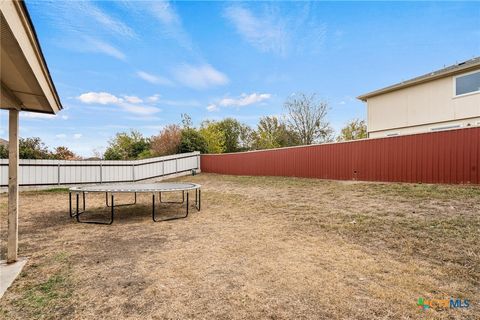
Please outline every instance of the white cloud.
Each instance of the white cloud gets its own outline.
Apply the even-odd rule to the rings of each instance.
[[[128,26],[121,21],[117,20],[112,17],[108,15],[103,11],[92,3],[90,2],[82,1],[80,5],[86,6],[84,13],[89,14],[97,21],[102,24],[105,28],[118,35],[123,37],[127,37],[131,38],[136,37],[135,32]]]
[[[108,14],[92,1],[42,1],[29,3],[29,6],[36,7],[35,10],[43,13],[37,18],[53,27],[52,30],[51,38],[58,38],[55,42],[57,45],[80,52],[92,52],[105,54],[120,60],[126,60],[125,54],[109,42],[105,42],[103,39],[112,39],[112,35],[116,36],[118,40],[122,41],[137,37],[136,33],[127,25],[122,20]]]
[[[166,85],[173,85],[173,82],[170,80],[166,78],[148,73],[144,71],[137,71],[136,74],[139,77],[144,80],[153,84]]]
[[[62,139],[66,138],[66,134],[58,134],[54,136],[57,138]]]
[[[29,112],[21,112],[20,115],[21,118],[36,119],[53,119],[57,117],[56,115],[50,114],[39,113]]]
[[[173,5],[168,1],[149,1],[147,7],[150,14],[154,16],[162,25],[158,32],[169,38],[175,39],[178,43],[178,44],[187,49],[192,50],[192,41],[188,33],[184,30],[180,16],[177,13]]]
[[[159,101],[158,99],[158,104],[166,105],[170,106],[179,107],[184,107],[188,106],[192,107],[197,106],[201,106],[201,105],[198,101],[193,99],[189,100],[174,100],[164,99],[160,99]]]
[[[155,94],[153,95],[148,97],[147,100],[147,101],[151,103],[155,103],[159,100],[160,96],[160,94]]]
[[[229,6],[224,10],[224,16],[234,27],[237,32],[243,39],[254,47],[263,52],[271,52],[279,55],[284,56],[293,51],[300,54],[317,54],[323,47],[326,34],[326,25],[317,15],[318,10],[310,10],[317,4],[308,2],[302,4],[298,3],[287,12],[281,12],[281,7],[276,5],[272,2],[259,6],[255,6],[256,12],[242,5],[236,3]],[[262,12],[257,8],[263,8]]]
[[[180,23],[180,19],[174,9],[168,1],[159,1],[153,5],[151,6],[152,11],[155,15],[163,24],[170,25],[178,24]]]
[[[179,82],[186,86],[196,89],[205,89],[211,87],[223,85],[227,84],[230,81],[226,75],[207,64],[199,66],[185,65],[181,66],[174,70],[174,74],[178,82]]]
[[[150,106],[142,106],[124,103],[120,103],[119,106],[128,112],[141,115],[150,115],[156,113],[160,111],[158,108]]]
[[[178,107],[194,107],[201,106],[201,103],[195,99],[183,100],[162,99],[160,94],[156,94],[146,98],[146,101],[152,104],[160,105],[164,105]]]
[[[206,107],[207,111],[212,112],[219,111],[219,109],[217,105],[215,104],[211,104]]]
[[[90,51],[102,53],[113,57],[120,60],[126,60],[126,55],[118,49],[108,43],[105,42],[101,40],[89,37],[85,37],[86,43],[82,46],[86,51]]]
[[[285,54],[289,35],[287,31],[286,24],[284,20],[270,12],[261,16],[256,16],[249,10],[243,7],[237,5],[233,5],[226,8],[224,13],[226,17],[234,26],[237,32],[248,42],[262,51],[267,52],[271,51],[281,54]]]
[[[149,115],[143,115],[137,114],[139,115],[125,117],[125,119],[130,120],[137,121],[154,122],[158,122],[164,120],[160,117]],[[141,129],[145,129],[145,125],[141,125]]]
[[[262,94],[257,93],[247,94],[243,93],[240,97],[236,98],[225,98],[220,100],[219,105],[228,107],[229,106],[235,106],[240,107],[249,105],[261,102],[267,100],[271,98],[271,94],[265,93],[260,93]]]
[[[125,100],[126,101],[130,103],[136,104],[138,103],[142,103],[143,101],[142,99],[136,96],[132,96],[124,95],[123,97]]]
[[[21,118],[32,119],[53,119],[60,118],[64,120],[65,120],[69,119],[67,115],[51,114],[40,113],[32,112],[21,112],[20,115]]]
[[[81,94],[78,98],[81,102],[89,104],[115,105],[121,108],[127,112],[142,115],[150,115],[156,113],[161,110],[157,108],[152,106],[139,105],[130,101],[125,98],[120,98],[110,93],[104,92],[89,92]],[[135,96],[124,96],[136,101],[143,100]]]
[[[80,133],[75,133],[73,136],[74,139],[80,139],[82,136],[82,134]]]
[[[78,98],[81,102],[89,104],[100,104],[104,105],[109,104],[117,104],[121,102],[121,99],[120,99],[113,95],[109,93],[105,92],[87,92],[89,93],[84,93],[79,96]]]
[[[75,37],[92,34],[103,35],[114,35],[122,39],[127,38],[134,38],[137,36],[134,30],[124,23],[125,19],[118,19],[112,15],[110,15],[100,7],[93,1],[41,1],[28,4],[37,11],[43,13],[37,18],[47,21],[63,34],[67,38]],[[112,9],[108,11],[114,12]]]

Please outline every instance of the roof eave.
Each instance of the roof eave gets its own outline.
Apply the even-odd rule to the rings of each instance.
[[[480,69],[480,59],[478,62],[470,64],[463,65],[458,67],[458,68],[437,73],[433,72],[431,75],[399,83],[377,90],[358,96],[357,99],[366,102],[369,98],[383,94],[395,91],[416,85],[427,82],[446,77],[455,75],[473,70]]]
[[[19,0],[3,3],[2,4],[2,13],[10,12],[8,20],[15,24],[9,27],[12,30],[17,30],[18,36],[24,41],[20,41],[17,37],[17,42],[22,48],[24,55],[29,55],[30,62],[29,63],[35,76],[39,82],[39,84],[43,82],[40,86],[42,88],[43,94],[48,103],[50,110],[42,111],[45,112],[54,114],[63,109],[60,98],[54,84],[45,59],[33,24],[27,9],[26,5],[23,0]],[[39,110],[31,110],[23,106],[21,110],[37,112]],[[34,59],[31,57],[37,57]]]

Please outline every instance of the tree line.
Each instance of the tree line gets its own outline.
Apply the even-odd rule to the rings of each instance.
[[[63,160],[80,160],[81,158],[73,152],[67,147],[63,146],[56,147],[53,151],[49,149],[42,140],[38,137],[33,137],[29,138],[19,138],[19,155],[20,159],[40,159]],[[8,145],[3,143],[0,147],[0,159],[8,159]]]
[[[233,118],[226,118],[220,121],[208,120],[204,121],[197,127],[193,126],[191,116],[182,113],[181,123],[167,125],[158,134],[151,137],[145,137],[138,131],[122,132],[118,133],[108,142],[108,146],[103,155],[97,154],[95,158],[102,158],[106,160],[125,160],[140,159],[196,151],[203,153],[225,153],[276,148],[339,141],[345,141],[366,138],[366,128],[365,121],[356,119],[349,122],[341,131],[339,135],[335,136],[330,124],[327,120],[328,106],[326,102],[317,99],[314,94],[308,95],[300,93],[293,95],[284,102],[284,114],[279,116],[267,116],[260,118],[255,129]],[[53,151],[48,150],[39,138],[20,139],[20,158],[27,159],[76,159],[80,158],[66,147],[58,147]],[[8,150],[0,145],[0,154],[2,158],[8,157]]]

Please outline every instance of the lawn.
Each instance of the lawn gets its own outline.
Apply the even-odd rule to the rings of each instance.
[[[310,179],[268,177],[242,177],[202,174],[197,176],[174,179],[202,183],[202,212],[193,211],[187,219],[157,223],[151,221],[150,196],[139,196],[139,205],[119,208],[116,220],[112,226],[77,224],[68,217],[68,193],[64,190],[21,193],[19,255],[28,257],[28,262],[21,275],[0,301],[0,317],[12,319],[187,319],[191,318],[212,319],[354,319],[419,318],[472,319],[480,314],[480,188],[469,186],[444,186],[326,181]],[[415,304],[420,297],[427,299],[457,298],[469,300],[471,305],[468,309],[422,310]],[[6,194],[1,194],[2,259],[5,255],[6,223]],[[101,207],[104,203],[104,196],[89,195],[91,205]],[[118,196],[117,203],[130,200],[128,196]]]

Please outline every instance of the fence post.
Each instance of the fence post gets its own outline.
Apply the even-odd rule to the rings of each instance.
[[[57,185],[60,185],[60,162],[58,162],[57,165]]]
[[[164,168],[165,160],[162,160],[162,174],[160,175],[164,176]]]
[[[100,159],[100,168],[99,166],[100,170],[100,184],[102,184],[102,179],[103,181],[102,174],[103,169],[102,165],[102,161]]]
[[[196,164],[197,162],[196,169],[199,170],[199,160],[200,156],[197,154],[196,159]]]
[[[132,164],[132,182],[135,182],[135,169],[134,171],[135,166],[136,165]]]
[[[175,158],[175,175],[178,171],[178,158]]]

